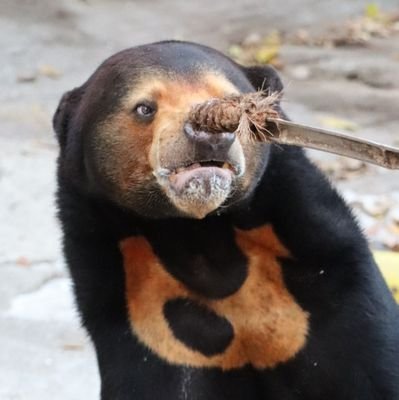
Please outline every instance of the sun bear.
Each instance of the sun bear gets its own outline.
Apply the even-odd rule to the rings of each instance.
[[[346,204],[300,148],[253,142],[230,132],[197,131],[186,119],[191,106],[215,98],[260,90],[282,92],[282,84],[275,70],[267,66],[242,67],[214,49],[192,43],[167,41],[127,49],[107,59],[83,85],[64,94],[53,120],[59,144],[57,203],[62,226],[64,251],[82,321],[94,344],[101,375],[101,400],[321,400],[390,400],[399,399],[399,311],[374,262],[367,243]],[[278,103],[276,109],[282,118],[287,118]]]

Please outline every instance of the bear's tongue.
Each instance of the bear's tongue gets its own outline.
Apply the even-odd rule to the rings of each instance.
[[[214,185],[225,187],[231,184],[233,172],[230,169],[211,166],[202,167],[200,163],[195,163],[186,168],[180,168],[176,170],[176,173],[172,174],[169,178],[170,183],[175,192],[180,193],[189,190],[193,190],[197,189],[202,191],[205,190],[209,195],[212,191]]]

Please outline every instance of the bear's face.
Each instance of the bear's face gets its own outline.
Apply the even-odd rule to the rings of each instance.
[[[85,85],[66,95],[54,119],[55,129],[60,136],[61,150],[61,161],[69,171],[84,175],[85,185],[91,192],[103,195],[120,206],[143,216],[159,217],[178,216],[202,218],[216,210],[223,211],[247,198],[255,188],[266,166],[268,150],[267,145],[252,142],[228,132],[216,133],[196,131],[188,121],[188,113],[192,106],[210,99],[255,90],[245,69],[239,66],[215,51],[188,43],[165,42],[131,49],[113,56],[100,67]],[[67,153],[77,144],[80,150],[80,161]],[[80,164],[80,168],[67,168],[70,163]],[[267,88],[267,77],[265,75],[261,84]],[[263,77],[255,77],[258,82]]]
[[[115,199],[125,206],[134,206],[138,192],[146,193],[158,197],[166,197],[178,212],[194,218],[202,218],[222,205],[233,192],[245,192],[252,181],[247,176],[252,176],[261,163],[256,147],[246,142],[242,142],[231,133],[211,134],[204,132],[196,132],[187,121],[189,110],[193,105],[216,97],[220,97],[239,92],[237,88],[223,76],[210,71],[204,71],[196,81],[189,81],[180,76],[169,77],[161,72],[151,73],[127,91],[116,112],[109,115],[93,136],[90,145],[93,149],[93,166],[101,176],[105,177]],[[107,153],[107,158],[103,157],[104,149]]]

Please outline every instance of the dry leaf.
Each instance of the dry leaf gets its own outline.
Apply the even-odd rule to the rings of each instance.
[[[282,41],[280,33],[276,30],[275,30],[265,37],[263,41],[266,46],[273,46],[277,47],[281,46]]]
[[[36,81],[37,77],[36,72],[20,72],[22,73],[18,73],[16,78],[17,82],[22,83],[31,83],[35,81]]]
[[[388,285],[392,291],[397,302],[399,303],[399,253],[395,252],[387,251],[374,251],[373,253],[375,260],[379,267]]]
[[[54,66],[48,64],[44,64],[38,67],[38,73],[43,76],[45,76],[52,79],[57,79],[61,77],[62,76],[62,72],[54,67]]]
[[[316,36],[312,36],[306,31],[297,31],[291,38],[291,43],[302,45],[329,47],[352,46],[365,46],[374,37],[381,37],[385,38],[393,35],[399,31],[399,13],[395,12],[386,13],[381,10],[377,3],[371,3],[365,6],[364,15],[360,17],[351,19],[329,27],[323,34]]]
[[[228,51],[230,56],[242,64],[249,65],[256,63],[261,64],[272,64],[277,68],[281,68],[282,64],[278,57],[282,40],[278,31],[272,31],[270,34],[263,38],[256,34],[251,34],[244,39],[241,44],[235,44],[231,46]]]
[[[24,256],[19,256],[15,262],[17,266],[24,267],[29,267],[31,265],[31,261],[26,257]]]
[[[399,228],[399,206],[395,206],[395,207],[391,209],[390,214],[390,218],[395,225]]]
[[[389,226],[388,228],[381,231],[378,238],[380,243],[381,243],[385,246],[383,247],[392,251],[397,252],[399,251],[399,237],[396,233],[389,229]]]
[[[385,216],[388,212],[391,206],[391,200],[384,196],[364,195],[358,199],[360,206],[364,212],[373,217],[378,218]]]
[[[320,120],[321,124],[326,127],[339,130],[351,131],[352,132],[359,130],[359,126],[355,123],[351,121],[344,119],[332,116],[321,117]]]
[[[62,348],[67,351],[80,351],[84,349],[84,345],[83,344],[67,343],[65,344],[63,344]]]
[[[258,33],[254,32],[245,37],[246,38],[242,41],[242,45],[247,47],[248,46],[255,46],[260,44],[262,39],[261,35]]]

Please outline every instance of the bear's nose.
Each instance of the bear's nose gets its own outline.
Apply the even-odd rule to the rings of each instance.
[[[183,129],[186,136],[190,141],[198,147],[202,148],[211,152],[219,153],[220,152],[227,152],[233,143],[235,139],[235,132],[225,132],[213,133],[204,131],[196,130],[193,127],[190,123],[186,123]]]

